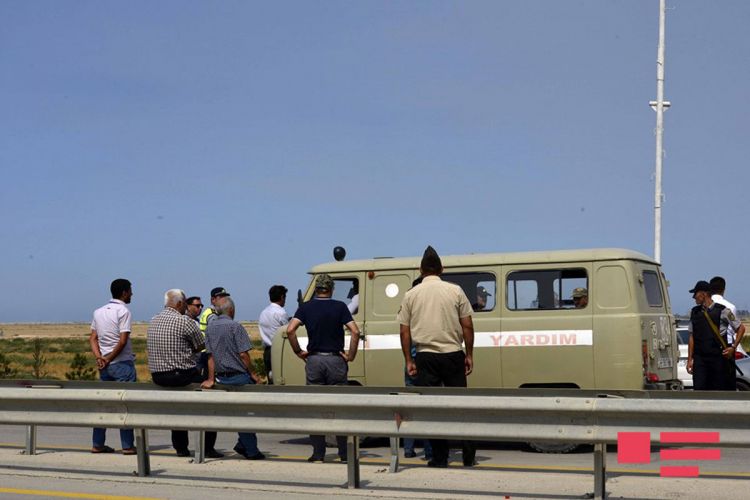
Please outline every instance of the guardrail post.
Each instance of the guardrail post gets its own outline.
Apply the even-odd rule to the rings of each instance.
[[[37,433],[37,429],[36,425],[26,425],[26,432],[25,455],[36,455]]]
[[[205,463],[205,431],[197,431],[196,436],[195,443],[196,441],[195,450],[195,463]]]
[[[606,496],[606,490],[605,486],[606,478],[606,443],[596,443],[594,446],[594,500],[604,500]]]
[[[390,458],[389,473],[394,473],[398,472],[399,464],[399,437],[390,437],[390,452],[391,454]]]
[[[347,462],[348,484],[348,489],[355,489],[360,487],[360,470],[359,466],[360,464],[359,441],[358,436],[351,436],[347,436]]]
[[[136,429],[135,431],[136,441],[137,457],[138,477],[150,476],[150,459],[148,449],[147,429]]]

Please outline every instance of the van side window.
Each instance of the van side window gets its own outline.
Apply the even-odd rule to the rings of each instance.
[[[334,299],[346,303],[352,315],[356,315],[359,308],[359,283],[357,278],[340,278],[336,277],[334,280],[334,289],[332,297]]]
[[[644,271],[643,274],[646,296],[649,306],[654,307],[659,307],[663,306],[663,298],[658,276],[656,272],[652,271]]]
[[[496,301],[496,279],[494,274],[477,272],[468,272],[466,273],[442,273],[441,278],[442,280],[456,284],[462,288],[472,306],[472,309],[476,312],[486,312],[494,309]]]
[[[510,273],[507,278],[506,287],[507,306],[509,310],[546,310],[571,309],[575,308],[572,297],[573,290],[577,288],[588,288],[588,281],[586,269],[553,269],[551,270],[515,271]]]

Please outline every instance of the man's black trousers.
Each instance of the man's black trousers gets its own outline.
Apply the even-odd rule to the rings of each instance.
[[[467,387],[467,381],[465,371],[465,355],[463,351],[458,351],[451,353],[418,352],[416,357],[417,375],[415,385],[430,387]],[[448,440],[431,439],[433,454],[433,462],[438,463],[447,463],[449,452]],[[476,451],[474,442],[468,441],[462,441],[463,455],[463,460],[466,465],[474,463]],[[454,425],[460,425],[459,421]]]
[[[152,373],[152,381],[157,385],[165,387],[183,387],[195,383],[200,383],[204,380],[198,368],[194,368],[187,370],[173,370],[165,372],[160,372]],[[187,452],[189,443],[188,431],[180,430],[171,430],[172,445],[177,452]],[[217,437],[217,432],[206,431],[205,434],[205,451],[214,450]]]
[[[726,359],[720,355],[714,356],[705,356],[695,355],[693,359],[693,376],[694,390],[719,390],[736,391],[736,374],[735,361]]]

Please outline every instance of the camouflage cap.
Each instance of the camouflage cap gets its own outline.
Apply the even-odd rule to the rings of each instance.
[[[586,288],[582,287],[577,287],[579,288],[575,288],[572,292],[572,298],[577,298],[586,297],[588,296],[588,292]]]
[[[321,274],[316,277],[315,282],[315,288],[320,289],[333,290],[334,286],[334,282],[331,276],[327,274]]]

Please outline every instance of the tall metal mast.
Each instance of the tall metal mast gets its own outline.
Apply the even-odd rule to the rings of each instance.
[[[659,0],[659,31],[657,55],[657,96],[656,101],[650,101],[650,105],[656,112],[656,127],[655,131],[656,139],[655,178],[654,232],[654,258],[657,262],[661,262],[661,211],[663,198],[662,187],[663,136],[663,111],[670,106],[670,101],[664,101],[664,72],[665,50],[665,32],[666,0]]]

